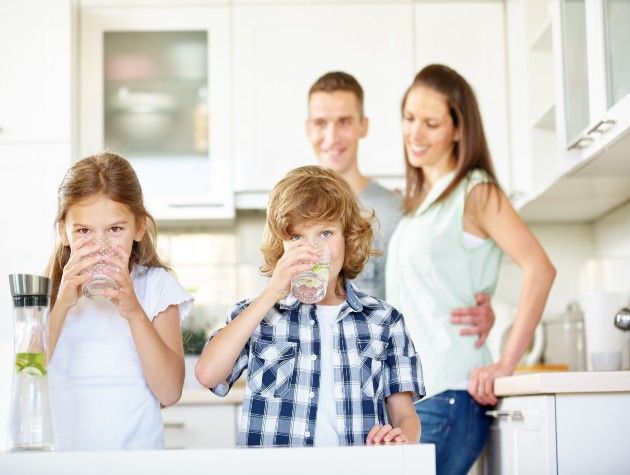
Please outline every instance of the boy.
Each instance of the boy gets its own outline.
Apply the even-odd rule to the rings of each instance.
[[[275,186],[271,193],[262,250],[264,261],[261,271],[270,278],[268,286],[257,298],[236,304],[229,317],[227,325],[211,337],[197,364],[196,375],[199,381],[218,395],[224,396],[244,370],[248,368],[247,385],[238,439],[238,446],[297,446],[356,445],[389,442],[419,442],[420,426],[413,404],[425,394],[419,359],[407,333],[402,315],[389,305],[360,291],[349,281],[361,271],[371,253],[372,235],[371,221],[363,216],[357,199],[345,180],[334,172],[317,166],[307,166],[293,170]],[[289,294],[291,278],[298,273],[309,269],[317,258],[316,249],[310,244],[317,238],[326,240],[331,250],[331,260],[328,284],[324,299],[316,305],[302,304]]]

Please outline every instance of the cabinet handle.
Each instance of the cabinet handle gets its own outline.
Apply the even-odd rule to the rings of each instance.
[[[167,429],[176,429],[180,430],[185,428],[185,423],[183,422],[165,422],[164,424],[164,428]]]
[[[568,150],[577,149],[583,149],[587,147],[592,144],[594,140],[593,138],[588,136],[584,136],[579,139],[568,147]]]
[[[489,410],[491,411],[486,411],[485,415],[498,419],[504,417],[511,419],[519,420],[523,420],[523,412],[516,410]]]
[[[596,134],[602,134],[608,131],[616,125],[616,121],[611,119],[604,119],[599,121],[596,125],[587,132],[587,135]]]

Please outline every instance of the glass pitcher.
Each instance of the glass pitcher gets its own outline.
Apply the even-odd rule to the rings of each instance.
[[[11,274],[9,278],[11,294],[13,298],[14,316],[14,344],[15,360],[9,428],[8,450],[54,450],[54,443],[47,373],[46,340],[45,326],[47,321],[50,286],[50,280],[40,276],[24,274]]]

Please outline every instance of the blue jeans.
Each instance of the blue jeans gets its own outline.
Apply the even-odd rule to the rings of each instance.
[[[465,390],[448,390],[416,404],[416,410],[421,422],[421,442],[436,444],[436,475],[465,475],[472,466],[480,454],[488,438],[491,419],[484,412],[490,408],[479,404]]]

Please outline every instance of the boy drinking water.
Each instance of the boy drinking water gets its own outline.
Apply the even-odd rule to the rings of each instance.
[[[335,172],[316,166],[305,166],[289,172],[271,191],[262,250],[264,261],[261,271],[270,278],[268,286],[257,298],[237,303],[230,313],[226,326],[213,335],[202,353],[196,368],[197,379],[217,395],[224,396],[246,368],[247,384],[238,439],[238,446],[312,446],[357,445],[390,442],[418,442],[421,427],[413,405],[425,394],[420,362],[406,329],[402,315],[387,303],[363,293],[350,282],[362,269],[371,253],[372,237],[371,219],[362,216],[359,203],[345,180]],[[289,293],[292,277],[311,268],[319,259],[317,240],[325,240],[330,251],[330,270],[325,296],[316,304],[304,304]]]

